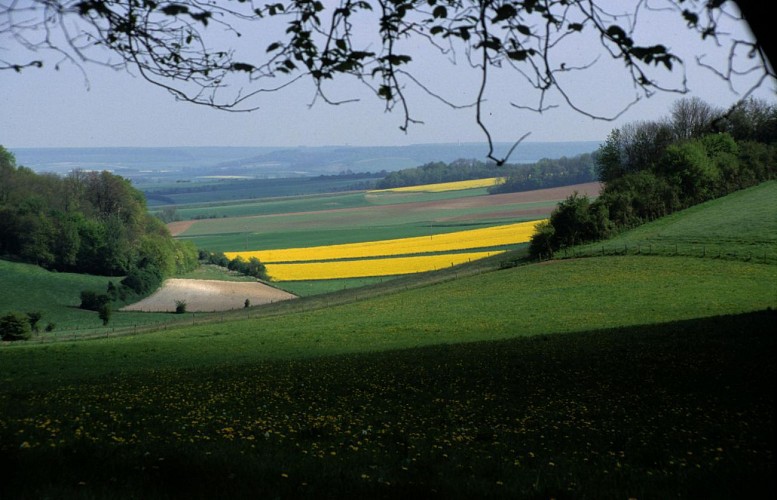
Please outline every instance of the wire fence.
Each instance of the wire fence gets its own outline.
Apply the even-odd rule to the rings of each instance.
[[[170,313],[171,319],[166,320],[140,321],[132,323],[122,323],[118,325],[92,326],[73,325],[67,328],[53,330],[49,332],[36,332],[26,343],[32,342],[43,343],[112,337],[129,336],[152,331],[160,331],[187,326],[195,326],[199,324],[233,321],[237,319],[247,319],[258,317],[261,306],[254,308],[238,309],[227,311],[193,312],[182,314]],[[1,345],[11,345],[15,342],[2,342]]]
[[[777,254],[774,247],[765,246],[757,246],[753,248],[745,248],[722,245],[692,244],[657,244],[653,243],[643,244],[617,244],[587,245],[583,247],[576,247],[561,249],[554,255],[554,259],[562,259],[620,255],[676,256],[731,260],[770,264],[777,264]]]
[[[462,276],[477,274],[498,268],[499,262],[492,257],[465,267],[457,266],[416,276],[404,276],[362,287],[344,289],[325,294],[280,301],[244,308],[225,311],[201,312],[189,312],[182,314],[170,313],[170,319],[159,321],[151,321],[128,324],[83,327],[77,326],[70,328],[38,333],[24,343],[51,343],[75,341],[100,338],[123,337],[152,332],[157,332],[192,326],[223,323],[244,319],[256,319],[282,315],[294,312],[302,312],[355,302],[399,291],[419,288],[456,279]],[[20,343],[3,341],[0,345],[7,346]]]

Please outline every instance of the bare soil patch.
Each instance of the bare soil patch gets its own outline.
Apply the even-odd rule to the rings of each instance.
[[[167,226],[173,237],[181,234],[191,227],[195,222],[193,219],[188,221],[177,221],[168,223]]]
[[[185,301],[187,312],[206,312],[223,311],[243,308],[247,298],[252,306],[296,298],[297,296],[258,282],[232,282],[212,280],[180,279],[167,279],[162,287],[149,297],[121,309],[123,311],[168,312],[174,312],[176,307],[176,301]]]

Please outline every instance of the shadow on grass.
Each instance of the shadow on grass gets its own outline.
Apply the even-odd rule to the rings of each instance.
[[[775,426],[777,378],[777,313],[762,312],[620,329],[363,354],[223,367],[217,370],[163,370],[154,379],[134,377],[0,399],[6,410],[0,430],[0,498],[353,498],[439,497],[444,498],[773,498],[775,494]]]

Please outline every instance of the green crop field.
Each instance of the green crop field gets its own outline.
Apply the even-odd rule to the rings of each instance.
[[[176,498],[250,497],[373,498],[421,497],[462,498],[771,498],[777,494],[774,421],[777,414],[777,264],[749,258],[671,255],[608,255],[531,264],[479,273],[446,271],[446,279],[404,278],[366,287],[362,298],[327,305],[327,294],[253,310],[250,319],[226,320],[112,338],[0,345],[0,457],[2,498]],[[745,244],[774,226],[767,184],[674,216],[639,229],[668,237],[689,217],[717,232],[714,237]],[[717,224],[718,217],[735,213],[738,222]]]
[[[407,203],[432,202],[478,196],[487,196],[487,190],[482,188],[457,191],[430,193],[421,192],[405,193],[382,192],[378,193],[361,192],[347,193],[320,193],[294,196],[278,197],[278,195],[242,200],[234,200],[194,203],[184,203],[176,206],[177,213],[183,220],[281,214],[299,212],[309,212],[335,209],[368,207],[375,205],[391,205]]]
[[[434,193],[356,193],[307,197],[300,199],[259,201],[222,208],[233,216],[228,217],[198,220],[179,236],[194,242],[198,247],[216,251],[233,251],[317,246],[439,234],[477,227],[505,224],[547,217],[553,209],[568,193],[556,191],[548,191],[523,201],[509,201],[486,194],[482,188],[461,191]],[[192,214],[184,208],[181,212],[187,217]],[[215,208],[200,207],[192,210],[211,210]]]
[[[495,220],[488,224],[459,223],[455,224],[438,224],[427,222],[421,222],[382,226],[376,225],[348,227],[347,223],[326,225],[323,221],[318,228],[313,222],[306,228],[291,223],[285,229],[281,221],[271,221],[266,226],[260,221],[247,221],[243,227],[235,227],[235,231],[201,236],[192,236],[184,235],[179,238],[193,241],[198,247],[214,251],[236,251],[262,249],[300,248],[345,243],[349,243],[441,234],[478,228],[483,226],[513,223],[515,219]],[[277,231],[271,231],[271,226],[277,227]],[[240,222],[237,218],[231,221]],[[224,229],[231,227],[225,224]]]
[[[360,176],[298,177],[266,179],[245,178],[241,179],[223,179],[201,180],[195,182],[159,184],[147,184],[143,190],[153,208],[174,204],[178,206],[242,201],[261,198],[301,196],[350,190],[354,184],[374,183],[378,177],[368,175]]]
[[[363,193],[334,193],[280,198],[271,198],[255,200],[245,200],[230,202],[206,203],[177,207],[177,212],[185,221],[190,219],[238,217],[261,215],[269,215],[337,209],[366,207],[371,205],[365,200]]]

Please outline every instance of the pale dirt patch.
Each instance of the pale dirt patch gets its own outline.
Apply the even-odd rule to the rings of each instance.
[[[167,279],[162,287],[150,296],[134,304],[120,308],[123,311],[166,312],[174,312],[176,307],[176,301],[186,301],[186,312],[206,312],[221,311],[244,308],[246,298],[252,306],[296,298],[297,296],[258,282],[232,282],[212,280],[180,279]]]
[[[190,228],[195,222],[193,219],[188,221],[177,221],[168,223],[167,226],[172,236],[176,236],[181,234]]]

